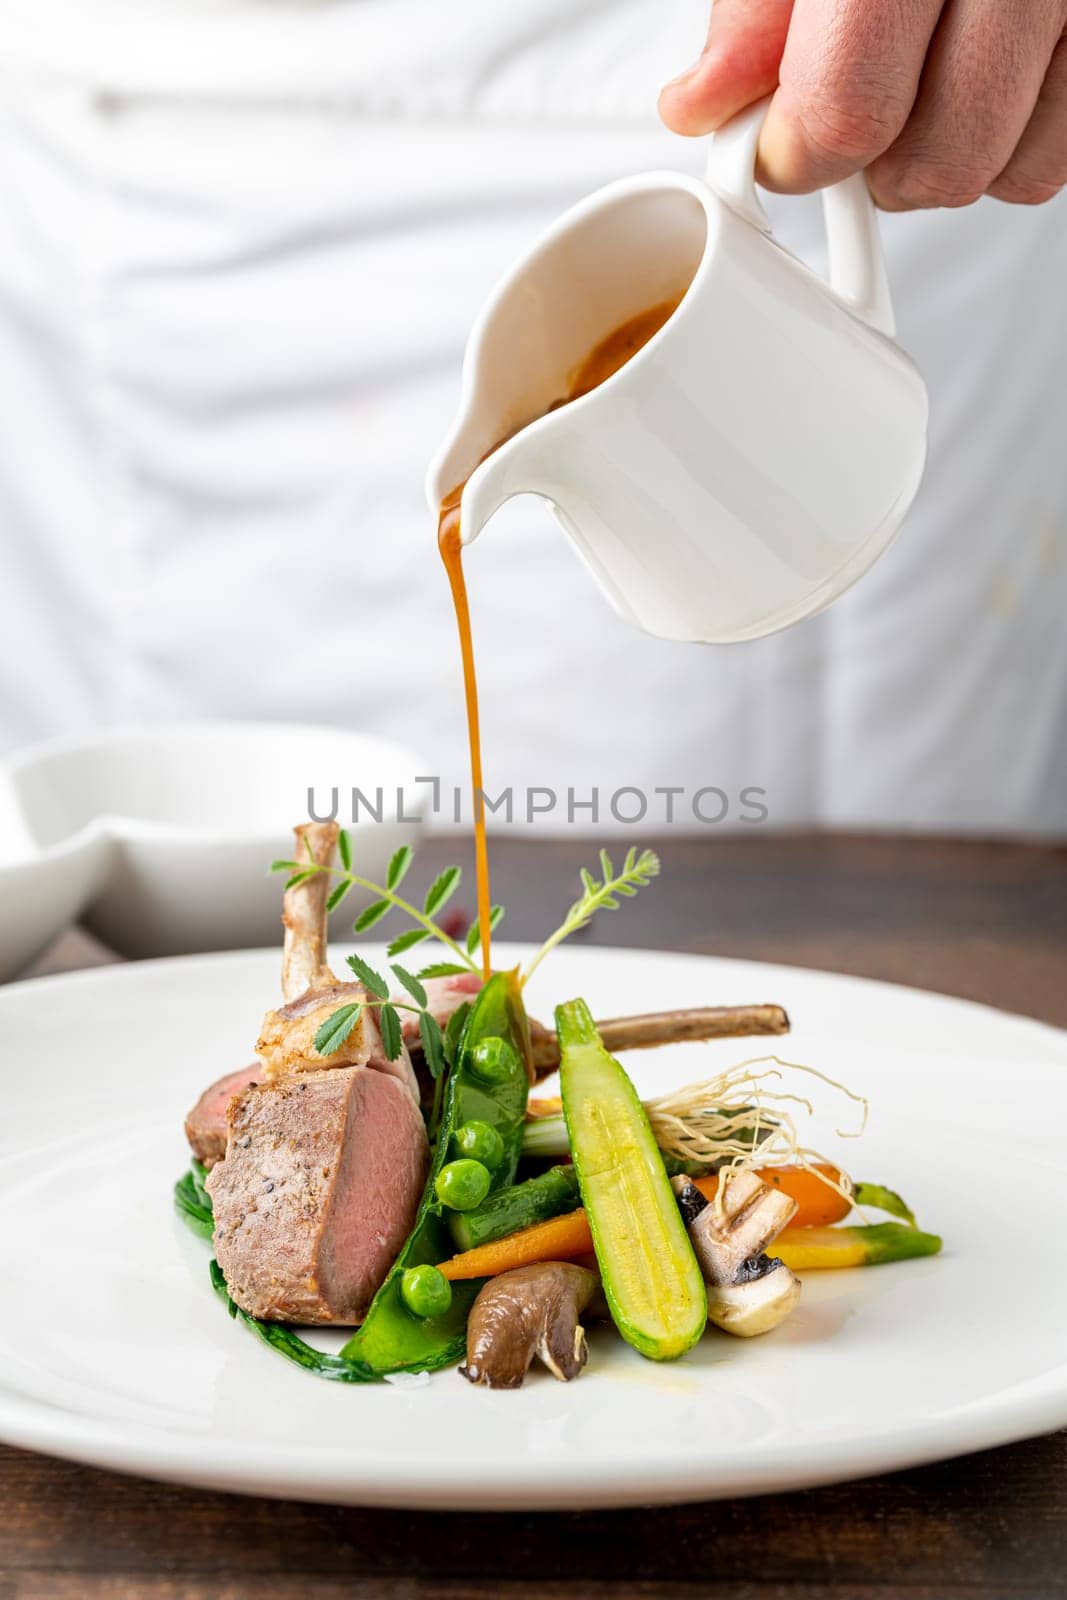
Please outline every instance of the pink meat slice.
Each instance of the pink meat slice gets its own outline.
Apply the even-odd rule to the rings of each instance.
[[[235,1303],[257,1318],[299,1323],[359,1324],[413,1225],[428,1170],[429,1152],[423,1120],[410,1095],[397,1080],[371,1068],[355,1067],[302,1074],[252,1085],[229,1102],[227,1156],[212,1169],[206,1185],[214,1203],[216,1255]]]
[[[186,1117],[184,1127],[193,1154],[209,1169],[224,1157],[227,1139],[227,1113],[230,1102],[236,1095],[265,1076],[263,1064],[259,1060],[222,1077],[206,1089]]]

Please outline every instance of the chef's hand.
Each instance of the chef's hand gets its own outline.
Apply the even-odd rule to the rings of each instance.
[[[769,189],[790,193],[809,192],[865,168],[876,203],[888,210],[968,205],[984,194],[1019,204],[1042,204],[1067,184],[1067,0],[842,0],[715,0],[704,51],[695,65],[661,91],[660,112],[668,127],[681,134],[706,134],[761,97],[774,93],[759,143],[758,179]]]

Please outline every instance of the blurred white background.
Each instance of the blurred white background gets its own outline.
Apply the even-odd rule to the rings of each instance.
[[[704,152],[658,126],[656,90],[694,56],[706,23],[705,0],[339,0],[285,4],[269,0],[7,0],[0,86],[0,554],[0,752],[56,734],[204,716],[333,722],[395,737],[421,751],[446,783],[464,783],[466,758],[454,624],[421,486],[426,463],[453,413],[466,330],[496,278],[547,222],[587,191],[626,172],[666,165],[699,170]],[[901,338],[932,390],[928,478],[899,542],[858,588],[824,615],[772,640],[732,648],[682,647],[644,638],[614,616],[539,503],[510,505],[468,557],[481,678],[488,787],[616,788],[763,788],[771,823],[1062,835],[1067,827],[1067,200],[1032,210],[997,205],[882,219]],[[818,202],[771,201],[779,236],[814,265],[822,266]],[[565,807],[540,826],[566,826]]]

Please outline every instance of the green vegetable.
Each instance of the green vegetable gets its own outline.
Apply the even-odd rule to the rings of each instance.
[[[479,1161],[468,1159],[459,1159],[446,1164],[438,1173],[435,1183],[435,1191],[438,1198],[444,1205],[452,1210],[462,1212],[476,1209],[486,1199],[491,1183],[491,1176],[488,1168]]]
[[[251,1329],[264,1343],[296,1364],[320,1377],[346,1383],[366,1383],[380,1381],[379,1375],[375,1373],[363,1362],[319,1351],[301,1339],[283,1324],[265,1322],[254,1318],[239,1308],[229,1295],[224,1276],[217,1262],[213,1258],[208,1266],[212,1286],[226,1305],[231,1316]]]
[[[363,1009],[363,1002],[352,1002],[344,1005],[333,1012],[319,1027],[314,1038],[314,1048],[319,1055],[328,1056],[337,1052],[347,1041],[359,1020]]]
[[[771,1254],[780,1258],[795,1271],[811,1271],[874,1265],[938,1254],[943,1246],[940,1237],[898,1222],[864,1226],[824,1226],[788,1228],[771,1245]]]
[[[523,1157],[564,1159],[570,1157],[570,1146],[564,1117],[561,1113],[557,1115],[538,1116],[528,1121],[524,1132],[523,1145]],[[705,1160],[685,1159],[661,1150],[668,1175],[704,1176],[717,1170],[722,1163],[722,1157]],[[730,1133],[731,1141],[752,1148],[772,1135],[777,1124],[768,1116],[757,1128],[737,1128]],[[657,1130],[652,1122],[654,1137]]]
[[[421,909],[396,893],[411,863],[410,847],[398,849],[390,864],[384,886],[353,872],[351,838],[344,829],[339,834],[340,869],[286,858],[271,863],[270,871],[287,873],[287,890],[321,873],[338,879],[326,902],[331,912],[353,888],[361,888],[375,897],[356,918],[353,928],[357,934],[366,931],[395,909],[415,924],[391,941],[386,951],[390,960],[431,937],[444,946],[451,959],[430,964],[420,971],[419,978],[481,970],[473,958],[481,938],[477,922],[471,926],[463,948],[434,918],[454,895],[462,878],[459,866],[445,867],[428,891]],[[560,927],[544,942],[527,967],[524,977],[528,977],[555,946],[586,925],[598,911],[618,909],[621,900],[631,898],[660,873],[659,859],[653,851],[630,848],[618,872],[605,849],[600,852],[601,878],[582,868],[583,894],[569,909]],[[490,924],[495,929],[505,913],[502,906],[491,907]]]
[[[421,1043],[432,1076],[436,1081],[444,1065],[444,1042],[440,1026],[428,1008],[428,997],[420,979],[395,962],[390,968],[398,982],[412,997],[414,1004],[389,1000],[390,988],[386,979],[358,955],[346,957],[348,965],[370,996],[366,1001],[346,1003],[330,1014],[319,1026],[313,1041],[316,1052],[324,1057],[337,1053],[347,1041],[365,1009],[377,1008],[384,1052],[389,1060],[396,1061],[403,1050],[402,1028],[398,1009],[408,1010],[418,1014]]]
[[[422,909],[400,896],[397,891],[411,864],[412,852],[409,846],[402,846],[391,859],[384,885],[369,880],[352,871],[352,847],[350,835],[342,828],[338,840],[341,868],[283,859],[272,862],[270,871],[288,873],[286,888],[293,887],[320,873],[338,879],[326,902],[330,911],[340,904],[353,888],[361,888],[375,897],[356,918],[352,931],[363,934],[393,910],[399,911],[416,924],[392,940],[387,949],[390,960],[429,938],[439,941],[454,959],[447,965],[455,972],[479,971],[471,957],[434,918],[456,891],[462,878],[459,866],[447,867],[435,881],[425,898]],[[440,974],[442,963],[424,970],[420,977]]]
[[[604,1049],[585,1001],[576,1000],[555,1008],[556,1027],[561,1049],[560,1081],[568,1134],[609,1309],[622,1336],[647,1358],[666,1361],[680,1356],[700,1338],[706,1324],[707,1304],[703,1279],[642,1104],[622,1067]]]
[[[899,1194],[881,1185],[857,1182],[853,1198],[857,1206],[877,1209],[902,1219],[912,1227],[918,1227],[914,1214]]]
[[[211,1198],[203,1187],[207,1171],[199,1161],[193,1160],[189,1171],[182,1176],[174,1186],[175,1207],[190,1228],[200,1236],[209,1239],[213,1237],[213,1212]]]
[[[231,1317],[243,1323],[271,1348],[304,1369],[327,1379],[349,1383],[376,1382],[378,1376],[364,1363],[320,1352],[300,1338],[284,1325],[259,1321],[239,1308],[229,1295],[224,1276],[217,1262],[213,1258],[209,1264],[209,1274],[212,1287],[226,1306]],[[203,1187],[206,1169],[194,1159],[189,1170],[175,1185],[175,1201],[179,1213],[195,1233],[209,1239],[213,1232],[213,1212],[211,1198]]]
[[[471,1067],[477,1077],[489,1083],[504,1082],[511,1077],[515,1069],[515,1050],[503,1037],[491,1035],[480,1040],[473,1050],[471,1057]]]
[[[461,1126],[454,1135],[454,1145],[460,1156],[476,1160],[491,1170],[496,1168],[504,1156],[503,1142],[497,1130],[490,1125],[481,1121],[475,1120]]]
[[[645,886],[660,872],[660,861],[654,851],[646,849],[639,852],[636,847],[631,847],[618,874],[606,850],[601,850],[599,859],[603,877],[600,881],[587,869],[581,869],[583,895],[570,907],[562,924],[542,945],[524,971],[525,982],[553,948],[588,924],[597,911],[618,909],[620,898],[632,898],[640,888]]]
[[[477,1210],[455,1215],[450,1219],[451,1234],[458,1250],[465,1251],[507,1236],[524,1228],[577,1208],[581,1203],[577,1174],[573,1166],[561,1164],[523,1183],[492,1195]]]
[[[401,1296],[409,1311],[421,1318],[440,1316],[449,1310],[452,1298],[451,1284],[436,1267],[426,1263],[407,1269],[401,1274],[400,1285]]]
[[[854,1230],[861,1238],[867,1264],[879,1264],[937,1254],[942,1250],[942,1240],[940,1236],[921,1231],[913,1225],[904,1225],[897,1223],[885,1223]]]
[[[480,1279],[454,1284],[451,1307],[440,1315],[419,1320],[412,1316],[402,1299],[401,1284],[405,1271],[424,1264],[435,1266],[455,1253],[448,1224],[451,1214],[438,1197],[435,1182],[448,1161],[456,1130],[473,1121],[484,1122],[497,1131],[504,1147],[504,1158],[490,1176],[492,1194],[512,1184],[520,1152],[529,1082],[527,1071],[528,1037],[526,1018],[515,974],[499,974],[492,977],[476,997],[455,1050],[455,1064],[448,1076],[440,1133],[416,1224],[390,1273],[377,1294],[363,1326],[346,1343],[342,1355],[365,1362],[375,1372],[432,1370],[452,1364],[464,1356],[466,1318],[481,1286]],[[508,1047],[509,1074],[490,1085],[473,1071],[473,1055],[480,1041],[499,1037]]]

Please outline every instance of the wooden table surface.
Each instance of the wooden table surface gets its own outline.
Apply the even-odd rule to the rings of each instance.
[[[237,1600],[331,1600],[343,1596],[444,1600],[505,1594],[513,1600],[587,1596],[664,1600],[710,1592],[729,1600],[999,1600],[1067,1596],[1067,1431],[922,1470],[773,1498],[610,1513],[468,1515],[370,1511],[247,1499],[159,1485],[0,1448],[0,1600]],[[943,990],[1067,1025],[1067,849],[1049,847],[837,836],[787,837],[756,835],[739,839],[660,842],[665,877],[632,911],[602,918],[588,935],[592,940],[725,954],[835,969]],[[503,839],[494,848],[494,895],[511,906],[507,930],[517,938],[543,934],[574,894],[577,868],[592,857],[590,845],[572,839],[549,844]],[[52,971],[104,958],[79,935],[67,935],[41,965]],[[421,851],[416,871],[423,882],[458,850],[435,840]]]

